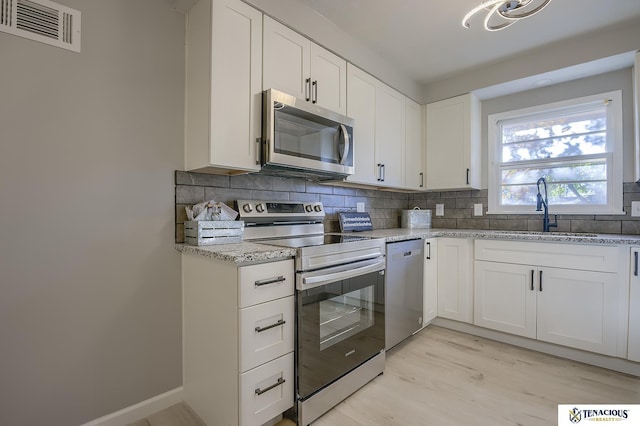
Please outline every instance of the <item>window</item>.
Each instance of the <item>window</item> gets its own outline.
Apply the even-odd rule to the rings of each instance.
[[[621,91],[606,93],[514,111],[489,115],[489,213],[535,213],[538,178],[544,177],[547,183],[549,209],[551,213],[579,214],[622,214],[622,124]]]

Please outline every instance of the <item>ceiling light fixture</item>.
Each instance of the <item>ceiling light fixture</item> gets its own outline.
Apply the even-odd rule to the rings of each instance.
[[[505,28],[511,25],[520,19],[526,18],[535,14],[543,9],[551,0],[486,0],[466,14],[462,21],[463,27],[470,28],[469,19],[477,13],[483,10],[487,11],[484,21],[484,26],[487,31],[497,31]]]

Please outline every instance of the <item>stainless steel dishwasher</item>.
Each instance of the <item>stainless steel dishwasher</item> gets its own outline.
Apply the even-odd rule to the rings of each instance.
[[[423,316],[423,240],[410,240],[386,244],[387,272],[385,294],[385,347],[387,351],[422,328]]]

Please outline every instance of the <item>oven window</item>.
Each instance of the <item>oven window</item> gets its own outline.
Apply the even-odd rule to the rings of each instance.
[[[374,325],[374,287],[371,286],[366,288],[352,291],[343,295],[335,296],[320,302],[320,350],[324,350],[329,347],[353,336]]]
[[[302,399],[306,398],[384,350],[385,342],[384,311],[384,272],[372,272],[355,277],[333,282],[297,293],[297,346],[296,359],[298,394]]]

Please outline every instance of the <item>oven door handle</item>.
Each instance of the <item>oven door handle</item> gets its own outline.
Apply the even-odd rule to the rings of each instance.
[[[297,290],[306,290],[334,282],[373,272],[384,270],[385,266],[385,261],[384,258],[360,262],[364,266],[353,265],[355,264],[344,265],[338,268],[332,268],[326,273],[318,272],[318,271],[306,274],[302,274],[301,281],[297,285]]]

